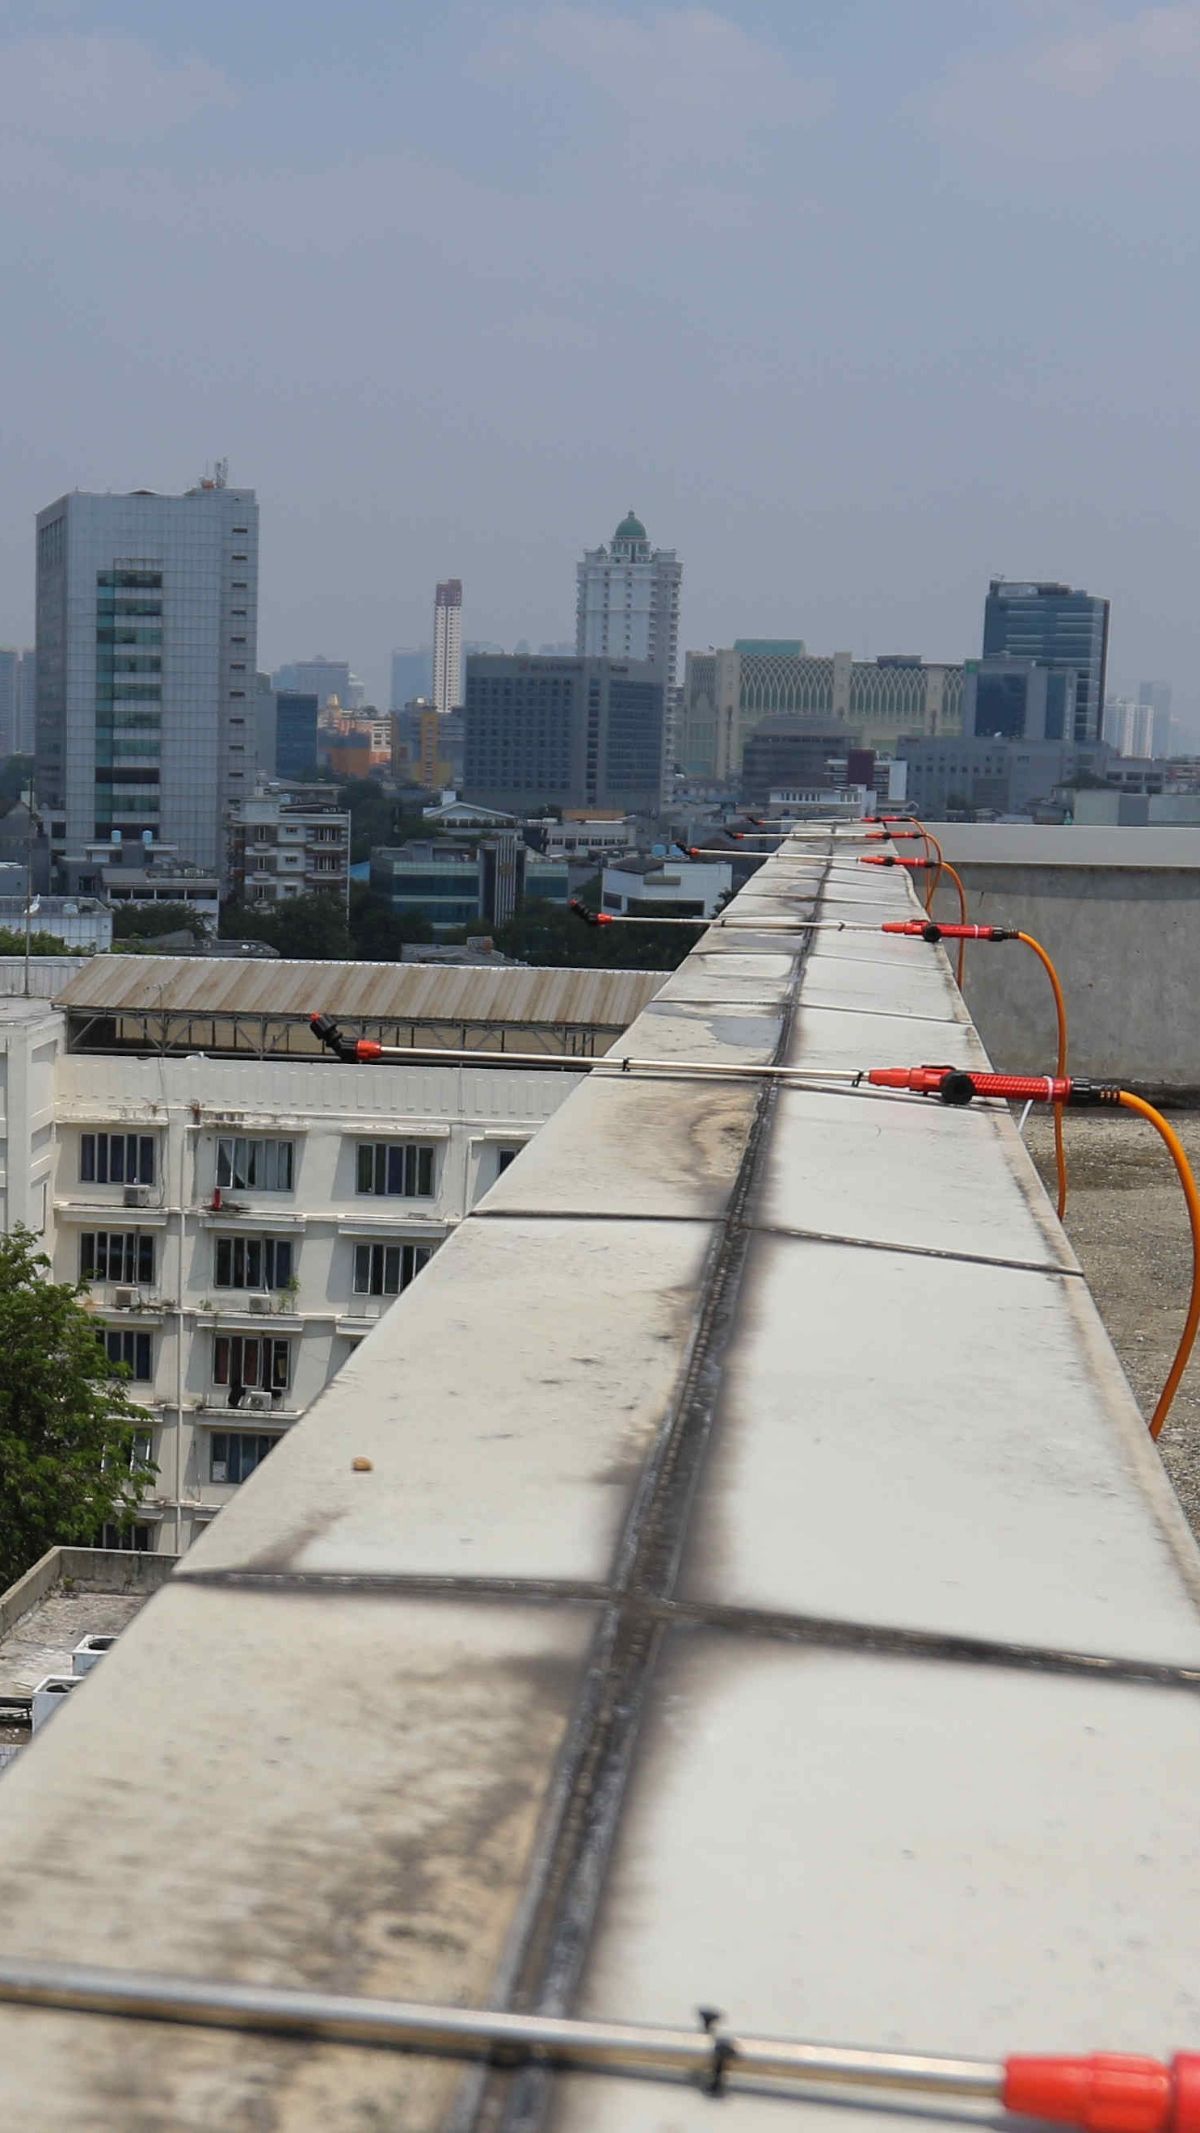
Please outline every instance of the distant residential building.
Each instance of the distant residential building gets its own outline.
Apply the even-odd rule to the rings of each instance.
[[[631,510],[616,528],[609,546],[586,552],[577,569],[576,656],[647,664],[665,688],[673,684],[676,676],[682,567],[674,550],[652,550],[644,525]]]
[[[445,714],[462,705],[462,582],[456,578],[438,583],[435,594],[432,699],[437,712]]]
[[[1073,670],[1077,677],[1074,733],[1065,737],[1083,741],[1099,740],[1105,700],[1109,629],[1109,602],[1060,582],[991,580],[985,605],[983,652],[984,660],[1002,656],[1035,661],[1056,671]]]
[[[601,903],[604,911],[631,916],[651,916],[712,917],[732,888],[734,864],[721,861],[696,862],[675,858],[645,858],[630,856],[606,866],[602,872]]]
[[[256,793],[231,814],[228,827],[228,871],[233,894],[248,903],[279,903],[307,894],[326,893],[348,898],[350,815],[337,807],[335,795],[327,801],[304,792],[290,793],[281,786]]]
[[[1170,752],[1171,721],[1168,689],[1166,706],[1139,697],[1135,699],[1126,697],[1110,698],[1104,709],[1103,736],[1122,758],[1165,758]]]
[[[185,906],[215,935],[219,921],[220,875],[216,868],[208,869],[187,860],[174,847],[156,842],[146,834],[137,841],[100,840],[62,862],[61,870],[66,888],[71,895],[96,896],[115,908],[121,905],[168,904]]]
[[[463,768],[464,720],[462,709],[443,714],[427,699],[416,699],[391,717],[391,768],[394,779],[415,782],[431,793],[457,785],[461,780]]]
[[[1001,656],[965,662],[962,721],[963,735],[988,739],[1062,740],[1075,738],[1079,678],[1074,669],[1054,669],[1038,661],[1010,656]]]
[[[483,922],[499,928],[511,919],[524,901],[537,900],[565,903],[570,894],[567,862],[532,852],[516,829],[500,827],[477,836],[412,841],[402,846],[372,849],[370,860],[370,887],[399,915],[424,917],[436,930],[448,930]]]
[[[258,544],[258,510],[253,492],[205,482],[181,496],[67,494],[41,512],[37,520],[37,791],[56,856],[77,855],[115,830],[136,840],[146,828],[196,865],[219,865],[224,814],[254,787]]]
[[[316,696],[321,711],[333,698],[345,710],[357,709],[362,700],[362,686],[355,681],[348,661],[332,660],[321,654],[311,659],[287,663],[275,671],[271,678],[275,689],[291,693]]]
[[[479,655],[467,661],[465,779],[466,797],[523,814],[554,805],[584,810],[657,811],[661,801],[664,687],[655,668],[646,662]]]
[[[683,700],[675,738],[675,757],[685,775],[735,785],[740,778],[747,739],[764,720],[790,717],[824,730],[844,726],[844,746],[889,748],[903,733],[953,734],[960,730],[963,681],[962,665],[927,663],[913,655],[889,654],[872,661],[855,661],[848,652],[819,657],[806,652],[800,640],[743,640],[736,646],[686,654]]]
[[[746,743],[741,782],[746,798],[752,802],[766,803],[773,789],[788,786],[815,785],[828,788],[848,783],[846,733],[835,728],[821,729],[795,719],[767,719],[754,730]]]
[[[427,645],[417,648],[406,648],[394,650],[391,655],[389,709],[397,712],[414,700],[427,698],[431,695],[432,675],[432,648]]]

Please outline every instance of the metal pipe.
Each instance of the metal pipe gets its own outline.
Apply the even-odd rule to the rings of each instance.
[[[611,1053],[589,1061],[563,1055],[516,1053],[495,1053],[374,1045],[373,1040],[359,1040],[370,1044],[372,1049],[360,1055],[359,1064],[384,1061],[474,1065],[501,1068],[514,1064],[600,1075],[628,1075],[645,1072],[719,1078],[777,1078],[831,1082],[853,1082],[862,1078],[865,1070],[808,1069],[789,1065],[734,1064],[658,1058],[614,1057]]]
[[[0,2003],[389,2048],[483,2057],[499,2050],[525,2058],[535,2054],[563,2066],[694,2076],[724,2086],[740,2078],[997,2099],[1006,2078],[1002,2064],[982,2060],[858,2049],[752,2036],[714,2026],[688,2030],[619,2022],[598,2022],[231,1983],[216,1984],[155,1973],[113,1971],[90,1966],[0,1960]]]

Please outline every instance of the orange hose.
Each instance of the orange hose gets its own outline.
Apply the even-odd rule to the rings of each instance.
[[[966,894],[963,882],[956,868],[948,861],[941,857],[939,848],[938,872],[935,878],[935,885],[943,870],[949,877],[957,889],[960,918],[960,922],[965,926],[968,922],[968,911]],[[964,976],[965,958],[965,941],[959,940],[958,947],[956,973],[958,985],[961,991]],[[928,902],[926,908],[930,909]]]
[[[1183,1331],[1176,1355],[1149,1425],[1150,1436],[1155,1439],[1159,1437],[1189,1360],[1200,1321],[1200,1197],[1185,1149],[1170,1124],[1154,1107],[1138,1096],[1122,1089],[1117,1097],[1121,1106],[1142,1116],[1155,1127],[1172,1157],[1186,1200],[1191,1232],[1193,1257],[1191,1294]]]
[[[926,841],[926,856],[931,846],[936,856],[936,868],[928,888],[925,903],[926,911],[932,910],[932,904],[946,864],[940,841],[919,821],[917,825]]]
[[[1056,1074],[1060,1079],[1067,1075],[1068,1032],[1065,1000],[1057,972],[1049,955],[1035,938],[1023,932],[1018,932],[1017,938],[1031,948],[1045,968],[1053,990],[1057,1021],[1058,1040]],[[1063,1129],[1063,1106],[1057,1103],[1053,1108],[1055,1153],[1058,1191],[1057,1211],[1060,1221],[1064,1219],[1067,1202],[1067,1178]]]

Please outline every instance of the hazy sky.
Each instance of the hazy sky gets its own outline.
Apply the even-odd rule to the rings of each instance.
[[[348,655],[377,691],[390,647],[427,637],[434,579],[462,576],[467,637],[538,641],[572,634],[575,559],[632,505],[684,562],[684,643],[799,633],[814,650],[977,652],[987,575],[1062,576],[1113,598],[1114,675],[1169,677],[1182,710],[1198,708],[1196,596],[1200,3],[1139,5],[1130,0],[726,0],[711,7],[614,0],[256,0],[0,0],[0,643],[31,637],[33,511],[68,487],[183,489],[219,454],[262,504],[261,661]]]

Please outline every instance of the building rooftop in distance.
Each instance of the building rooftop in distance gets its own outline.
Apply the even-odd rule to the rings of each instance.
[[[41,1681],[52,1675],[71,1675],[75,1648],[89,1635],[120,1635],[174,1568],[174,1555],[56,1546],[0,1597],[0,1762],[12,1759],[2,1751],[23,1745],[28,1737],[27,1721],[22,1722],[22,1710]]]

